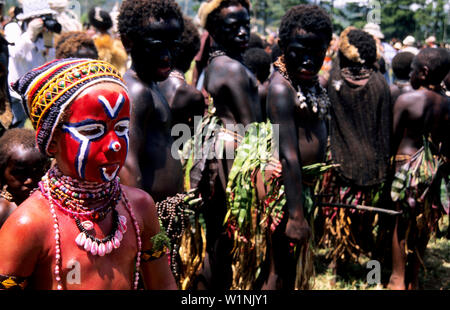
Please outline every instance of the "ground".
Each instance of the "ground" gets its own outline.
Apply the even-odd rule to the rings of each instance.
[[[316,252],[315,268],[316,274],[313,280],[314,284],[312,289],[317,290],[376,290],[385,289],[380,285],[369,285],[366,280],[367,275],[370,270],[365,267],[370,258],[364,257],[360,257],[358,263],[348,264],[334,277],[332,270],[328,266],[330,262],[325,257],[328,251],[323,249]],[[421,288],[425,290],[450,290],[450,240],[444,237],[438,237],[434,234],[428,244],[424,260],[425,269],[421,269],[420,280]],[[439,224],[441,232],[445,236],[449,227],[448,215],[441,219]]]

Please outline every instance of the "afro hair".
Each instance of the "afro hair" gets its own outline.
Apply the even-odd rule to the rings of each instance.
[[[405,80],[409,80],[409,78],[411,70],[411,65],[415,55],[410,52],[399,52],[392,60],[392,67],[394,74],[395,75],[397,79]]]
[[[175,59],[174,67],[182,71],[186,72],[190,67],[192,61],[195,56],[200,48],[200,36],[198,31],[191,18],[187,17],[184,17],[184,30],[181,36],[179,49],[178,47],[177,52]]]
[[[260,83],[264,83],[268,77],[270,73],[271,61],[271,57],[264,49],[255,47],[253,48],[249,48],[244,54],[243,59],[244,63],[256,76]]]
[[[326,11],[317,5],[301,4],[291,8],[282,18],[279,30],[279,44],[282,49],[284,49],[291,35],[297,29],[302,29],[308,32],[314,33],[323,37],[327,44],[331,43],[333,29],[331,20]]]
[[[86,56],[80,54],[80,49],[84,48],[92,52],[92,54],[97,60],[98,56],[98,52],[96,48],[95,44],[93,40],[89,35],[84,32],[78,31],[71,32],[67,32],[60,35],[56,44],[56,51],[55,55],[57,59],[68,58],[82,58]]]
[[[365,67],[370,68],[374,67],[378,56],[376,43],[374,37],[370,34],[360,29],[350,27],[341,32],[339,47],[340,63],[342,67]]]
[[[250,10],[249,0],[222,0],[216,2],[220,2],[216,8],[215,8],[207,15],[206,20],[205,29],[209,31],[210,33],[214,32],[213,30],[220,24],[219,21],[221,19],[220,15],[220,11],[224,8],[235,5],[235,6],[239,6],[240,5],[247,9],[247,11],[251,11]]]
[[[248,44],[248,48],[263,48],[265,47],[265,43],[263,39],[256,33],[252,32],[250,35],[249,43]]]
[[[14,147],[21,146],[25,149],[31,149],[36,148],[37,153],[38,152],[35,139],[36,135],[34,130],[31,129],[19,128],[8,129],[1,137],[0,140],[0,176],[3,177],[3,172],[5,169],[8,162],[12,155],[12,153],[16,151]]]
[[[120,8],[120,12],[118,18],[118,27],[122,40],[125,38],[132,41],[137,40],[148,35],[149,31],[147,26],[149,26],[152,20],[166,20],[172,18],[177,19],[183,28],[183,16],[179,5],[173,0],[124,0]],[[126,46],[125,41],[123,46]]]
[[[428,74],[428,82],[432,85],[439,85],[444,79],[450,71],[450,50],[443,48],[425,48],[415,57],[412,64],[420,68],[427,67],[429,71]]]
[[[105,32],[109,30],[113,25],[113,23],[110,14],[106,11],[103,10],[99,7],[94,7],[89,10],[88,15],[89,23],[94,27],[100,31]]]

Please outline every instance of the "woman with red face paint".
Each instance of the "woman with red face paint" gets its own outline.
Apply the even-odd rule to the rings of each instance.
[[[167,238],[160,230],[153,199],[141,190],[121,185],[117,175],[124,164],[128,150],[128,133],[130,114],[130,105],[127,90],[117,69],[105,62],[93,60],[72,58],[52,61],[27,73],[15,83],[14,88],[23,98],[25,107],[36,130],[36,139],[40,152],[55,159],[56,165],[47,172],[39,183],[39,190],[32,194],[6,221],[0,232],[0,241],[3,246],[0,256],[0,287],[8,289],[29,287],[37,289],[137,289],[140,284],[149,289],[168,289],[177,288],[164,255],[167,249]]]

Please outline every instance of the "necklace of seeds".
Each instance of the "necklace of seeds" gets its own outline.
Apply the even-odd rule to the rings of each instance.
[[[300,109],[308,109],[310,106],[310,110],[315,114],[318,114],[318,118],[321,120],[325,119],[330,120],[331,116],[329,113],[331,103],[328,96],[326,91],[320,84],[317,80],[316,80],[314,85],[308,88],[308,90],[305,95],[300,86],[301,85],[297,85],[297,95],[296,106]],[[274,64],[275,67],[280,74],[295,88],[294,84],[290,78],[284,61],[284,57],[280,56]]]
[[[177,261],[178,249],[178,240],[182,237],[185,227],[187,219],[185,215],[185,207],[184,200],[187,195],[178,193],[176,196],[170,197],[163,201],[157,203],[156,205],[159,218],[171,242],[170,266],[175,277],[178,278],[179,273]]]
[[[13,198],[12,194],[11,194],[5,189],[3,189],[0,193],[0,198],[2,198],[8,201],[8,202],[12,202]]]

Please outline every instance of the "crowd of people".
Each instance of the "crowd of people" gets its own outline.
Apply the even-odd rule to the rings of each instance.
[[[445,234],[439,229],[438,220],[449,216],[450,96],[450,50],[430,36],[421,47],[412,36],[386,43],[379,25],[368,22],[362,30],[351,26],[336,34],[331,17],[321,6],[306,4],[292,6],[281,19],[278,31],[266,36],[251,31],[251,0],[210,0],[202,2],[194,19],[184,15],[175,0],[124,0],[110,12],[95,6],[88,11],[88,23],[82,24],[68,8],[68,0],[21,0],[21,6],[11,8],[3,22],[0,49],[0,289],[95,289],[288,290],[313,288],[315,251],[325,249],[333,272],[362,256],[379,261],[388,275],[380,284],[389,289],[420,289],[419,273],[430,236]],[[73,278],[74,261],[81,276]]]

